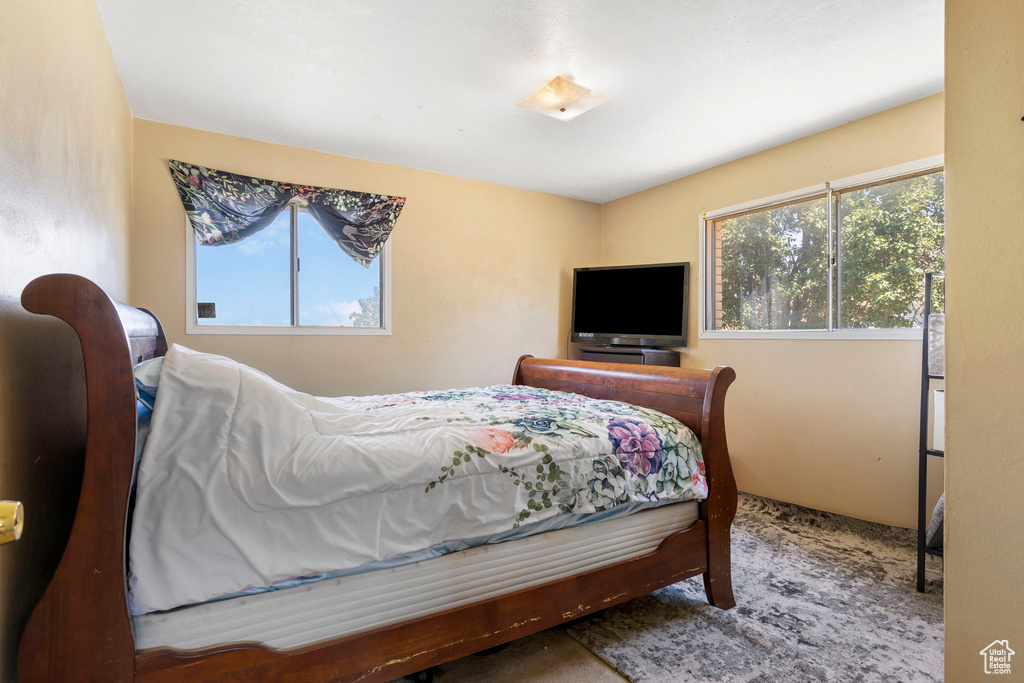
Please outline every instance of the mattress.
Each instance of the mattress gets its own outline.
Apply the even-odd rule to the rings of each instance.
[[[666,536],[690,526],[699,516],[697,501],[670,504],[611,520],[563,529],[492,545],[481,546],[416,563],[356,575],[346,576],[285,590],[245,596],[134,617],[137,650],[160,648],[191,650],[242,642],[260,643],[276,650],[289,650],[377,628],[478,602],[653,552]]]

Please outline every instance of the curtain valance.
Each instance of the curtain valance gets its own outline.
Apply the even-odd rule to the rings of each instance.
[[[169,160],[170,171],[191,225],[201,245],[215,246],[236,243],[254,235],[271,224],[293,198],[305,199],[310,214],[334,242],[351,258],[364,267],[369,267],[389,237],[404,206],[406,198],[274,181],[222,171],[174,160]]]

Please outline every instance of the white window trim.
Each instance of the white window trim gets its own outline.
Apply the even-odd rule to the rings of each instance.
[[[186,288],[185,305],[186,335],[259,335],[282,336],[392,336],[392,259],[391,255],[393,235],[387,240],[382,250],[382,284],[381,303],[383,307],[383,328],[327,326],[277,326],[233,325],[202,325],[198,324],[196,298],[197,291],[196,276],[196,241],[194,232],[186,216],[185,223],[186,259],[185,272]]]
[[[713,292],[707,240],[708,222],[732,214],[770,208],[775,205],[793,202],[807,198],[869,184],[880,183],[903,176],[939,170],[944,167],[944,154],[930,157],[870,172],[856,175],[703,213],[699,218],[699,281],[700,285],[698,299],[699,339],[763,339],[796,340],[824,339],[845,340],[921,340],[923,332],[921,328],[903,329],[771,330],[715,330],[707,328],[707,303]]]

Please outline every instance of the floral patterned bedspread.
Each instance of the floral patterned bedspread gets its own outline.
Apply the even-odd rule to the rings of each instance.
[[[462,423],[466,444],[453,452],[451,462],[441,466],[439,477],[426,486],[427,494],[461,471],[475,458],[489,459],[499,471],[507,475],[509,485],[522,487],[518,497],[522,500],[513,529],[535,515],[550,513],[582,513],[606,510],[620,503],[666,499],[699,500],[708,496],[699,441],[685,425],[658,411],[614,401],[592,399],[575,394],[521,386],[496,386],[404,395],[400,403],[437,402],[446,404],[442,412],[450,423]],[[526,465],[510,466],[507,457],[521,450],[531,457]]]
[[[560,515],[605,511],[627,502],[704,499],[708,492],[699,442],[688,428],[665,414],[628,404],[529,387],[506,386],[362,397],[320,398],[296,391],[230,359],[173,345],[163,361],[149,436],[141,460],[130,548],[132,613],[138,614],[206,600],[299,577],[356,568],[449,542],[495,535]]]

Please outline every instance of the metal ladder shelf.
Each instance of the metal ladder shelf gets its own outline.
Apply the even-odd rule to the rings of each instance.
[[[932,380],[944,381],[945,375],[932,374],[930,360],[931,322],[933,298],[933,281],[935,277],[944,278],[943,273],[926,273],[925,278],[924,316],[923,337],[919,463],[918,503],[917,573],[917,590],[925,593],[925,571],[927,555],[943,558],[943,548],[926,548],[926,535],[930,517],[927,505],[928,460],[931,456],[945,458],[945,451],[928,447],[929,435],[928,430],[932,391]],[[945,341],[945,334],[943,330],[943,346]]]

